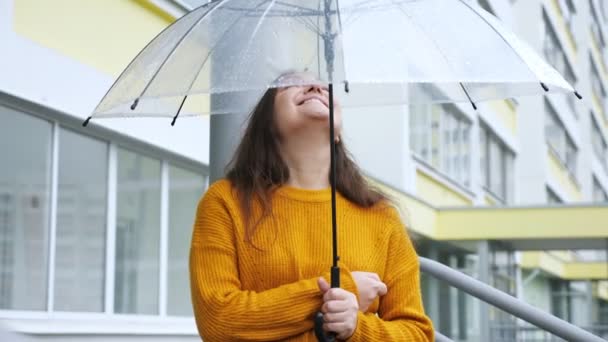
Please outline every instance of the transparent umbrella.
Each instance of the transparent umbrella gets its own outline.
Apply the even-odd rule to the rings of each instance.
[[[309,77],[277,77],[289,72],[306,72],[318,82],[328,84],[331,102],[338,95],[343,107],[422,103],[468,102],[475,108],[478,101],[509,98],[546,92],[569,92],[581,97],[564,78],[493,16],[470,0],[214,0],[192,11],[168,27],[146,46],[119,77],[84,125],[92,119],[114,117],[171,117],[174,125],[178,116],[248,112],[254,103],[232,100],[223,94],[246,94],[245,98],[258,99],[267,89],[311,82]],[[330,122],[333,242],[332,286],[339,287],[339,272],[336,240],[333,106],[330,106]]]

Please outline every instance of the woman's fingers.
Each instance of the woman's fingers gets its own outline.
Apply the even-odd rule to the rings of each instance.
[[[347,300],[332,300],[324,303],[321,309],[321,310],[324,314],[329,313],[337,313],[344,312],[350,310],[353,306],[351,301]],[[358,304],[357,306],[357,311],[358,309]]]
[[[324,303],[321,309],[324,317],[324,322],[323,326],[325,330],[336,333],[338,339],[348,339],[354,332],[357,325],[359,306],[356,296],[352,293],[343,289],[337,288],[331,288],[323,296]]]
[[[324,322],[327,323],[344,322],[350,315],[350,313],[347,309],[347,311],[337,312],[330,312],[323,314]]]
[[[346,290],[339,288],[332,288],[325,292],[323,296],[323,301],[325,302],[333,300],[343,300],[347,299],[351,297],[355,297],[356,299],[356,296],[350,292]]]
[[[386,284],[380,281],[378,281],[377,285],[376,283],[378,296],[382,296],[386,295],[388,289],[387,288]]]

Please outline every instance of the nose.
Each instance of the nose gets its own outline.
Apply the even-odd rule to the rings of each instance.
[[[323,91],[323,86],[320,84],[313,84],[308,86],[307,92],[316,92],[321,94]]]

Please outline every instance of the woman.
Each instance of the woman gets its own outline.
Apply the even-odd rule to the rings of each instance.
[[[433,341],[432,324],[423,311],[419,286],[418,259],[397,212],[383,195],[369,187],[340,140],[341,112],[339,104],[335,103],[335,124],[337,148],[337,214],[342,289],[330,289],[328,284],[331,255],[331,195],[329,179],[330,158],[328,137],[329,119],[328,91],[303,74],[291,74],[309,85],[284,87],[267,91],[254,110],[226,177],[210,186],[198,206],[190,255],[191,291],[197,326],[204,341],[267,341],[271,340],[316,341],[313,330],[313,315],[321,309],[324,314],[324,330],[336,333],[339,340],[358,341]]]

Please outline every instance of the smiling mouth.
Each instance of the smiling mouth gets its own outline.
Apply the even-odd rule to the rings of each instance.
[[[299,103],[298,105],[301,105],[313,102],[317,101],[316,102],[320,103],[326,107],[328,107],[328,105],[322,100],[316,97],[311,97]]]

